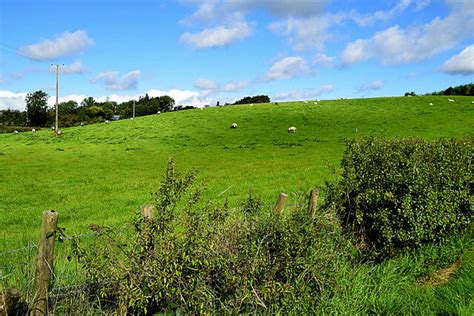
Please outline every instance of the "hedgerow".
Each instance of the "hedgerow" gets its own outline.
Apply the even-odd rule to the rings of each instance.
[[[370,257],[379,258],[389,257],[404,251],[417,248],[424,244],[441,241],[465,228],[472,221],[472,200],[474,187],[473,174],[473,139],[428,141],[418,139],[398,140],[385,140],[372,138],[347,141],[341,164],[342,168],[342,176],[338,183],[330,185],[325,205],[336,208],[344,227],[354,232],[358,239],[359,246],[364,249]]]
[[[265,208],[258,197],[250,195],[240,210],[232,210],[225,206],[217,206],[211,203],[199,207],[200,190],[195,184],[195,173],[180,175],[175,170],[174,163],[170,162],[161,186],[154,195],[155,218],[151,220],[137,216],[129,234],[115,232],[103,227],[93,227],[100,234],[96,241],[86,249],[76,244],[74,253],[85,269],[89,292],[94,297],[99,297],[103,307],[123,313],[144,314],[168,311],[190,313],[246,313],[260,310],[269,312],[296,311],[309,312],[318,304],[319,293],[334,288],[336,283],[334,271],[352,253],[353,247],[342,235],[336,216],[322,212],[313,220],[304,208],[296,209],[283,215],[277,215]]]

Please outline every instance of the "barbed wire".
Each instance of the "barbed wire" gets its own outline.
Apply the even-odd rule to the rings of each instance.
[[[36,245],[38,244],[29,244],[29,245],[19,248],[12,249],[8,250],[5,251],[0,253],[0,257],[8,254],[15,253],[20,251],[24,251],[28,249],[35,248],[39,247]]]

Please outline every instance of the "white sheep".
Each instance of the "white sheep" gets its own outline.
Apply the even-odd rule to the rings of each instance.
[[[105,123],[108,124],[110,123],[109,120],[105,120]]]
[[[158,115],[161,114],[161,111],[158,111],[157,113]]]
[[[471,101],[471,104],[474,104],[474,101]]]
[[[238,127],[237,123],[232,123],[230,126],[230,128],[234,129]]]
[[[36,131],[36,129],[34,128],[32,128],[32,133],[35,133]]]
[[[319,103],[315,101],[314,104],[317,105]]]
[[[456,102],[454,100],[449,98],[448,101],[451,102]]]
[[[296,127],[289,127],[288,129],[288,133],[296,133],[297,130]]]
[[[433,103],[430,102],[429,105],[432,106],[433,106]]]
[[[18,130],[14,130],[13,133],[14,134],[18,134],[20,132]]]
[[[62,131],[60,130],[59,130],[55,133],[59,136],[62,135]]]

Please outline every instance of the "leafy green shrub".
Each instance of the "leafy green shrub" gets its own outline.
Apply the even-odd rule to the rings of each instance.
[[[472,212],[471,201],[474,189],[473,174],[473,151],[472,140],[442,140],[431,142],[416,139],[402,140],[383,140],[372,138],[348,141],[342,160],[342,177],[336,185],[330,185],[327,203],[336,207],[344,226],[353,230],[363,248],[369,251],[373,257],[382,257],[391,256],[404,250],[417,248],[423,244],[440,241],[464,228],[471,222]]]
[[[151,220],[137,216],[133,226],[126,232],[117,232],[106,228],[94,227],[100,236],[86,251],[78,246],[74,248],[76,256],[84,267],[91,296],[100,298],[102,306],[121,313],[146,314],[169,311],[203,313],[245,313],[259,311],[275,312],[299,310],[303,312],[314,310],[318,302],[319,293],[325,289],[330,291],[335,285],[334,272],[339,262],[345,261],[352,248],[351,244],[343,237],[335,214],[321,212],[315,219],[311,219],[304,208],[294,211],[283,216],[277,216],[270,210],[265,210],[260,199],[251,195],[243,205],[243,212],[229,209],[226,205],[219,207],[209,203],[199,207],[200,190],[193,190],[195,181],[194,172],[183,176],[175,171],[174,164],[170,162],[160,188],[153,195],[155,202],[155,218]]]

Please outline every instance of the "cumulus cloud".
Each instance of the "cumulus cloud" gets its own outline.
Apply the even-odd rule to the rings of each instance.
[[[27,93],[25,92],[20,93],[16,93],[4,90],[0,90],[0,110],[8,109],[24,111],[25,110],[26,104],[25,100]]]
[[[442,65],[441,69],[445,72],[451,74],[471,75],[474,74],[474,45],[470,45],[465,48],[462,52],[457,55],[453,56]]]
[[[208,79],[201,78],[194,82],[193,86],[197,89],[211,91],[215,91],[219,89],[219,86],[215,81]]]
[[[281,59],[274,64],[273,64],[263,79],[265,81],[288,79],[295,77],[300,76],[310,75],[312,72],[308,64],[305,59],[299,56],[291,56]]]
[[[72,63],[67,65],[65,65],[62,67],[60,67],[60,73],[65,74],[79,74],[84,73],[85,70],[81,62],[82,61],[77,60]]]
[[[366,84],[362,85],[359,89],[359,91],[377,90],[378,90],[384,87],[384,81],[382,80],[376,80]]]
[[[99,73],[96,77],[91,80],[92,83],[99,83],[97,82],[103,83],[108,90],[129,90],[137,88],[138,79],[140,76],[140,70],[133,70],[124,75],[120,77],[118,71],[104,72]]]
[[[298,90],[289,92],[285,92],[279,93],[272,98],[279,101],[304,100],[313,99],[321,95],[332,92],[335,90],[333,85],[327,84],[316,89],[304,90]]]
[[[325,54],[321,53],[320,53],[318,54],[317,54],[314,60],[314,63],[323,67],[330,68],[336,67],[335,66],[336,56],[329,56]]]
[[[270,30],[280,35],[286,36],[296,50],[315,49],[319,51],[324,50],[325,42],[333,36],[329,29],[333,26],[342,22],[344,18],[344,14],[325,14],[320,16],[300,17],[292,17],[274,22],[269,25]]]
[[[430,5],[431,1],[432,0],[417,0],[416,3],[416,10],[419,11],[424,9]]]
[[[406,10],[407,7],[411,4],[411,0],[400,0],[394,7],[389,10],[382,10],[369,14],[361,14],[354,10],[351,11],[348,16],[351,19],[361,26],[368,26],[372,25],[378,21],[387,21]],[[423,1],[418,1],[421,2]]]
[[[53,39],[46,39],[34,44],[21,47],[18,51],[19,54],[33,60],[40,61],[56,59],[57,58],[74,54],[93,44],[95,42],[87,36],[87,32],[83,30],[78,30],[74,32],[65,32]]]
[[[402,28],[398,24],[376,33],[372,37],[365,39],[359,39],[346,45],[341,56],[343,63],[346,65],[370,59],[377,59],[381,64],[390,65],[402,64],[411,62],[424,60],[434,55],[454,47],[466,39],[472,36],[472,30],[465,25],[474,25],[474,6],[470,5],[467,1],[452,1],[452,10],[448,16],[442,19],[437,17],[430,22],[425,24]]]
[[[246,80],[242,81],[230,81],[225,84],[224,89],[226,92],[237,92],[242,90],[246,88],[250,85],[250,81]]]
[[[220,26],[212,28],[207,28],[202,31],[198,33],[193,33],[187,32],[181,35],[180,41],[191,46],[195,49],[200,49],[224,46],[239,40],[241,40],[251,35],[252,29],[250,25],[246,22],[241,22],[228,26]]]

